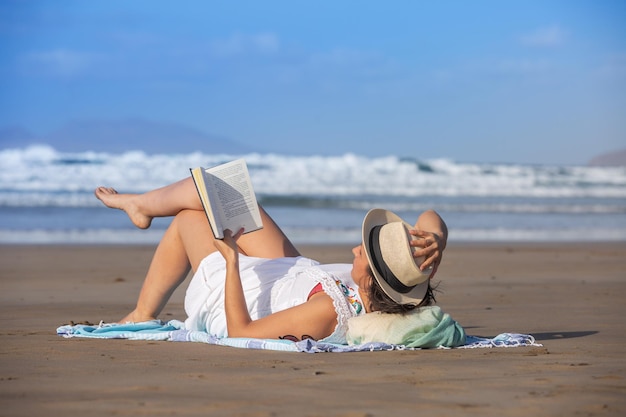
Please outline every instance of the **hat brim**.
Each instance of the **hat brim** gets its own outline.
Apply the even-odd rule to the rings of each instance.
[[[409,228],[414,228],[401,218],[393,212],[386,210],[377,208],[369,211],[364,218],[362,226],[362,240],[368,261],[374,277],[383,290],[391,299],[399,304],[418,304],[423,300],[429,286],[429,279],[427,278],[421,283],[415,286],[412,290],[407,293],[400,293],[395,290],[384,280],[382,276],[376,269],[372,260],[372,249],[370,246],[370,232],[374,227],[383,225],[392,222],[402,222]]]

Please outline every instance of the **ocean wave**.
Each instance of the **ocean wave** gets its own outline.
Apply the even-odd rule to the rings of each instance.
[[[626,198],[626,167],[549,166],[461,163],[446,159],[421,160],[391,156],[373,158],[350,154],[331,156],[289,156],[274,154],[214,155],[197,152],[186,154],[161,154],[151,155],[138,151],[117,154],[97,152],[63,153],[46,146],[34,146],[22,149],[7,149],[0,151],[0,200],[4,205],[9,200],[19,198],[25,200],[28,193],[48,194],[42,198],[50,200],[56,194],[63,201],[65,193],[90,193],[97,185],[111,185],[124,192],[143,192],[187,177],[190,167],[215,165],[241,156],[247,160],[255,189],[261,197],[300,197],[313,199],[364,196],[383,196],[416,198],[432,196],[451,197],[517,197],[540,198]]]
[[[402,196],[320,196],[298,195],[271,195],[257,194],[259,203],[266,207],[278,207],[312,209],[333,209],[366,211],[373,207],[383,206],[388,209],[399,212],[419,212],[433,208],[439,211],[451,213],[492,213],[547,214],[626,214],[626,199],[542,198],[509,198],[505,197],[495,198],[472,198],[420,197],[414,198]],[[0,208],[43,208],[48,207],[85,208],[102,207],[102,203],[94,197],[93,192],[66,192],[12,191],[0,190]]]

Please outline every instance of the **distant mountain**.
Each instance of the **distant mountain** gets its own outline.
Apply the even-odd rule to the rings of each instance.
[[[208,153],[231,153],[236,154],[257,151],[250,147],[220,136],[211,135],[195,129],[171,123],[155,122],[139,119],[127,119],[115,121],[93,120],[73,121],[50,133],[42,136],[37,136],[20,127],[11,127],[0,129],[0,148],[22,147],[34,144],[47,144],[60,151],[69,152],[95,151],[117,153],[134,150],[141,150],[149,154],[162,153],[187,153],[197,151]]]
[[[599,155],[591,159],[588,164],[590,166],[626,166],[626,149],[625,149],[615,151]]]

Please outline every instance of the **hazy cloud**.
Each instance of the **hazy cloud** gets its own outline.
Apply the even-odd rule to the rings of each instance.
[[[556,47],[561,45],[565,42],[566,34],[558,25],[553,25],[551,26],[539,28],[533,31],[523,35],[519,39],[523,45],[535,47]]]
[[[328,51],[311,53],[306,59],[304,63],[304,68],[308,73],[327,76],[335,76],[344,79],[345,81],[354,80],[392,79],[397,78],[403,70],[399,64],[389,57],[374,51],[368,51],[345,48],[334,48]]]
[[[43,73],[48,75],[65,77],[78,75],[86,71],[103,58],[102,55],[88,52],[83,52],[67,49],[60,48],[51,50],[27,53],[21,57],[20,61],[26,71],[32,73]]]
[[[495,65],[493,69],[497,72],[507,74],[530,74],[543,72],[551,68],[550,63],[544,60],[518,59],[511,59],[509,60],[502,60]]]
[[[109,35],[112,40],[125,47],[140,48],[155,46],[157,46],[163,42],[163,37],[151,32],[129,31],[120,31],[122,30],[113,32]]]
[[[309,60],[312,65],[326,66],[330,65],[335,66],[343,66],[362,65],[372,61],[375,58],[373,54],[355,50],[340,48],[335,48],[327,52],[317,53],[312,54]]]
[[[239,34],[235,34],[227,38],[211,40],[209,44],[211,52],[215,55],[222,56],[235,56],[248,53],[263,54],[272,54],[278,52],[280,45],[279,39],[275,34],[269,33],[262,33],[253,35]]]

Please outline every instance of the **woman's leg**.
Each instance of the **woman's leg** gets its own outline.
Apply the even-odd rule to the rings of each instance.
[[[143,284],[135,309],[119,322],[139,322],[157,318],[176,288],[184,281],[190,269],[190,261],[181,237],[179,228],[180,222],[175,218],[167,229],[154,254]]]
[[[250,256],[272,259],[282,257],[295,257],[301,255],[270,216],[260,207],[263,224],[263,228],[243,235],[236,241],[241,253]],[[196,270],[201,260],[216,250],[213,244],[214,238],[204,211],[184,210],[177,215],[174,221],[179,232],[190,261],[192,269]]]
[[[299,252],[281,229],[261,206],[259,206],[263,225],[262,229],[243,235],[238,239],[237,243],[242,253],[251,256],[265,258],[294,257],[301,256]],[[231,231],[235,233],[238,231]]]
[[[96,188],[95,193],[96,197],[102,201],[107,207],[120,209],[126,212],[130,219],[138,228],[145,229],[149,227],[154,217],[163,217],[174,216],[183,209],[202,210],[202,206],[195,186],[191,177],[187,178],[164,187],[141,194],[120,194],[115,189],[108,187],[100,187]]]
[[[201,211],[204,221],[209,226],[191,176],[170,185],[141,194],[119,194],[115,189],[106,187],[99,187],[95,190],[95,194],[107,207],[120,209],[126,212],[133,223],[140,228],[148,228],[153,218],[158,217],[174,216],[184,209]],[[300,254],[284,233],[264,209],[260,206],[263,229],[242,236],[238,242],[242,252],[250,256],[271,258],[300,256]]]
[[[150,320],[156,318],[166,304],[176,288],[185,280],[191,268],[196,271],[201,261],[207,256],[216,251],[213,235],[204,213],[196,210],[182,210],[174,219],[166,231],[155,252],[143,284],[135,309],[120,322]]]
[[[216,251],[214,244],[214,238],[204,211],[192,210],[182,210],[175,217],[166,231],[155,252],[142,287],[135,309],[120,322],[136,322],[150,320],[156,318],[164,307],[176,288],[184,281],[191,268],[195,272],[203,258]],[[281,257],[299,256],[298,252],[270,217],[261,208],[264,222],[263,229],[246,234],[239,238],[238,245],[243,253],[252,256],[272,258]]]

